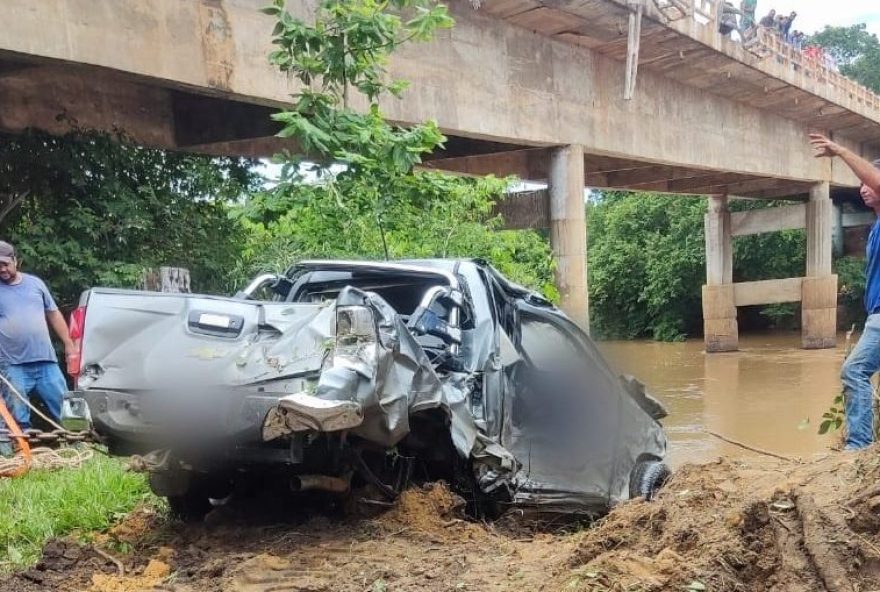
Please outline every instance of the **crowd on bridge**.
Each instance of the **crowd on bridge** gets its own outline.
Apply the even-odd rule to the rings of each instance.
[[[745,47],[750,47],[760,41],[759,31],[772,35],[795,50],[803,53],[806,59],[818,65],[822,65],[837,72],[838,67],[834,58],[821,47],[812,43],[804,32],[793,29],[793,24],[798,15],[794,10],[787,15],[779,13],[775,9],[771,9],[758,21],[757,16],[757,0],[741,0],[738,9],[730,0],[724,0],[719,17],[719,33],[729,36],[733,31],[737,31]]]

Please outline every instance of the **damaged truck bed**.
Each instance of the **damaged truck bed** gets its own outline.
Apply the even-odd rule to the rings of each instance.
[[[197,518],[209,510],[211,502],[260,479],[283,482],[295,491],[315,490],[391,500],[411,479],[449,479],[470,501],[497,508],[516,506],[551,512],[601,514],[623,498],[653,494],[669,474],[663,460],[667,441],[658,422],[666,413],[637,380],[614,376],[587,335],[545,299],[507,280],[485,262],[469,260],[425,260],[406,262],[309,261],[293,265],[284,276],[263,275],[233,298],[95,288],[84,293],[70,325],[81,352],[68,365],[78,384],[67,396],[66,414],[88,421],[115,454],[136,454],[156,494],[167,496],[172,509],[184,518]]]

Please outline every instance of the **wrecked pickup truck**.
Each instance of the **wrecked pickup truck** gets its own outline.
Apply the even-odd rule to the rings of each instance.
[[[447,479],[470,501],[494,508],[517,507],[539,511],[601,515],[621,499],[653,495],[670,473],[662,462],[667,443],[659,421],[666,413],[637,380],[614,376],[587,335],[546,299],[510,282],[487,263],[475,260],[422,260],[405,262],[309,261],[295,264],[283,276],[263,275],[233,298],[95,288],[84,293],[70,325],[80,353],[68,362],[77,386],[67,396],[67,413],[86,420],[114,454],[137,454],[155,492],[181,517],[197,519],[241,484],[267,478],[295,491],[319,490],[339,494],[370,491],[389,501],[412,479]]]

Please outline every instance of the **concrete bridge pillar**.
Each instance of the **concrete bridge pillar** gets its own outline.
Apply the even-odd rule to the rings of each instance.
[[[589,313],[587,283],[587,242],[584,193],[585,189],[584,150],[579,144],[552,149],[550,156],[549,176],[550,226],[550,241],[556,268],[555,274],[556,284],[560,294],[560,308],[589,333]]]
[[[708,353],[734,351],[738,350],[738,328],[732,272],[732,245],[731,220],[727,197],[718,195],[709,197],[709,209],[705,217],[705,235],[707,280],[702,291],[705,348]]]
[[[830,198],[830,185],[826,182],[813,185],[806,211],[807,255],[806,260],[806,274],[802,286],[802,346],[806,349],[832,348],[836,346],[837,276],[832,274],[832,262],[834,214],[833,204]]]

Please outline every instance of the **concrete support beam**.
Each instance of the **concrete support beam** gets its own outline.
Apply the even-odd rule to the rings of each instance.
[[[734,283],[735,306],[748,306],[795,302],[801,302],[803,278],[789,278],[781,279]]]
[[[838,279],[835,274],[822,277],[812,277],[804,278],[802,288],[802,345],[804,349],[821,349],[832,348],[836,347],[837,303]]]
[[[702,297],[705,347],[708,353],[731,351],[738,350],[738,331],[734,287],[732,280],[732,257],[731,222],[727,196],[711,196],[709,204],[709,210],[705,217],[705,234],[707,273],[707,285],[703,286]]]
[[[736,315],[734,288],[732,284],[711,286],[706,284],[702,290],[702,300],[704,323],[704,336],[706,353],[712,353],[738,351],[738,325]]]
[[[831,275],[832,265],[833,206],[830,196],[830,187],[828,183],[818,183],[810,190],[810,199],[807,205],[806,221],[807,235],[807,264],[806,275],[810,278]]]
[[[577,323],[589,332],[589,314],[587,284],[587,244],[584,193],[584,160],[583,147],[577,144],[555,149],[551,152],[549,172],[550,218],[550,240],[556,267],[556,283],[561,296],[560,307]]]
[[[832,274],[833,205],[830,198],[830,188],[828,183],[820,183],[813,186],[810,193],[810,200],[807,204],[807,277],[804,281],[802,301],[802,344],[805,349],[818,349],[836,347],[837,276]]]
[[[711,196],[709,200],[709,210],[705,216],[705,241],[706,247],[707,281],[708,285],[732,284],[732,262],[731,217],[728,207],[728,198],[724,196]]]
[[[731,214],[731,233],[733,237],[773,232],[782,230],[799,229],[806,228],[806,206],[800,203],[799,205],[735,212]]]
[[[508,151],[504,152],[428,160],[421,166],[425,168],[439,170],[473,176],[494,175],[498,177],[515,176],[523,180],[540,181],[547,179],[548,171],[548,150],[538,148]]]

